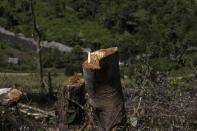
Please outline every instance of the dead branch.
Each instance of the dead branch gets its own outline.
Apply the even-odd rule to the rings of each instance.
[[[189,64],[193,70],[196,77],[197,77],[197,69],[192,62],[189,62]]]
[[[28,115],[35,116],[41,116],[45,117],[46,115],[46,117],[50,116],[51,117],[55,117],[56,116],[54,112],[45,111],[39,108],[35,107],[34,107],[20,103],[17,104],[19,105],[17,105],[19,109],[19,111],[20,111]],[[32,112],[36,112],[37,113],[32,113]]]
[[[31,11],[33,22],[34,29],[37,35],[37,49],[38,61],[37,63],[39,72],[40,80],[40,85],[43,89],[45,85],[44,86],[43,73],[42,59],[41,48],[41,39],[42,35],[38,27],[37,22],[36,16],[34,8],[33,0],[31,0]]]

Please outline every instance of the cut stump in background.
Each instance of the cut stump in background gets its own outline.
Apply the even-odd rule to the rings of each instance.
[[[16,89],[10,88],[1,88],[0,91],[0,106],[11,106],[17,104],[20,99],[22,96],[22,92]]]
[[[113,129],[114,127],[121,126],[125,124],[126,113],[125,112],[123,94],[120,79],[119,64],[119,56],[118,49],[116,46],[115,48],[111,48],[103,49],[90,53],[89,56],[88,60],[83,63],[83,69],[85,80],[85,84],[87,92],[89,96],[89,102],[92,106],[93,108],[93,112],[95,120],[95,123],[105,131],[109,131]]]
[[[62,87],[61,88],[59,98],[59,108],[58,106],[59,114],[59,118],[60,130],[63,131],[69,127],[64,127],[67,125],[77,124],[81,124],[83,122],[84,118],[84,110],[81,109],[81,105],[82,107],[85,103],[85,91],[84,80],[79,78],[78,76],[71,76],[64,82]]]

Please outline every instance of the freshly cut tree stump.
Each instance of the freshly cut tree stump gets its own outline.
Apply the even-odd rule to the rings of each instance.
[[[10,88],[1,88],[0,91],[0,106],[12,106],[18,103],[18,102],[22,96],[22,92],[16,89]]]
[[[113,129],[118,126],[123,126],[125,123],[126,118],[124,104],[123,94],[120,80],[119,65],[119,57],[118,48],[116,47],[114,48],[103,49],[90,53],[89,56],[88,60],[83,63],[83,69],[85,80],[85,85],[87,92],[89,96],[89,103],[92,105],[95,122],[96,125],[100,127],[105,131],[109,131]]]
[[[80,108],[85,104],[85,89],[84,80],[79,78],[78,76],[71,76],[64,82],[62,87],[61,88],[59,98],[59,108],[58,106],[60,130],[63,131],[67,128],[66,125],[80,124],[83,122],[84,118],[84,110]]]

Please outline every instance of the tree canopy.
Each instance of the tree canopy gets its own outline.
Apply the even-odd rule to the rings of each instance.
[[[197,46],[197,2],[196,0],[120,0],[84,0],[86,1],[78,0],[34,0],[35,10],[39,28],[40,29],[44,40],[52,41],[53,40],[72,46],[91,47],[93,50],[99,48],[117,46],[120,48],[121,60],[128,60],[144,53],[149,53],[153,59],[154,58],[166,57],[176,59],[179,61],[189,48]],[[34,31],[33,29],[31,17],[30,4],[28,0],[1,0],[0,5],[0,25],[15,32],[21,32],[30,37]]]

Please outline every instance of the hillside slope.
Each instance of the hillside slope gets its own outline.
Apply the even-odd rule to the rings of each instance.
[[[126,64],[143,63],[145,54],[148,54],[153,61],[152,65],[163,64],[161,68],[170,67],[174,68],[173,64],[177,64],[184,67],[187,60],[191,60],[196,66],[196,52],[192,53],[186,52],[189,48],[197,46],[197,1],[193,0],[148,0],[84,0],[86,1],[78,0],[34,0],[34,4],[38,26],[42,35],[42,40],[52,41],[56,41],[73,47],[77,45],[94,49],[114,46],[118,46],[120,50],[120,60],[126,62]],[[33,28],[30,2],[27,0],[0,0],[0,25],[11,31],[18,33],[22,33],[31,38],[34,32]],[[164,72],[170,69],[165,69]]]

